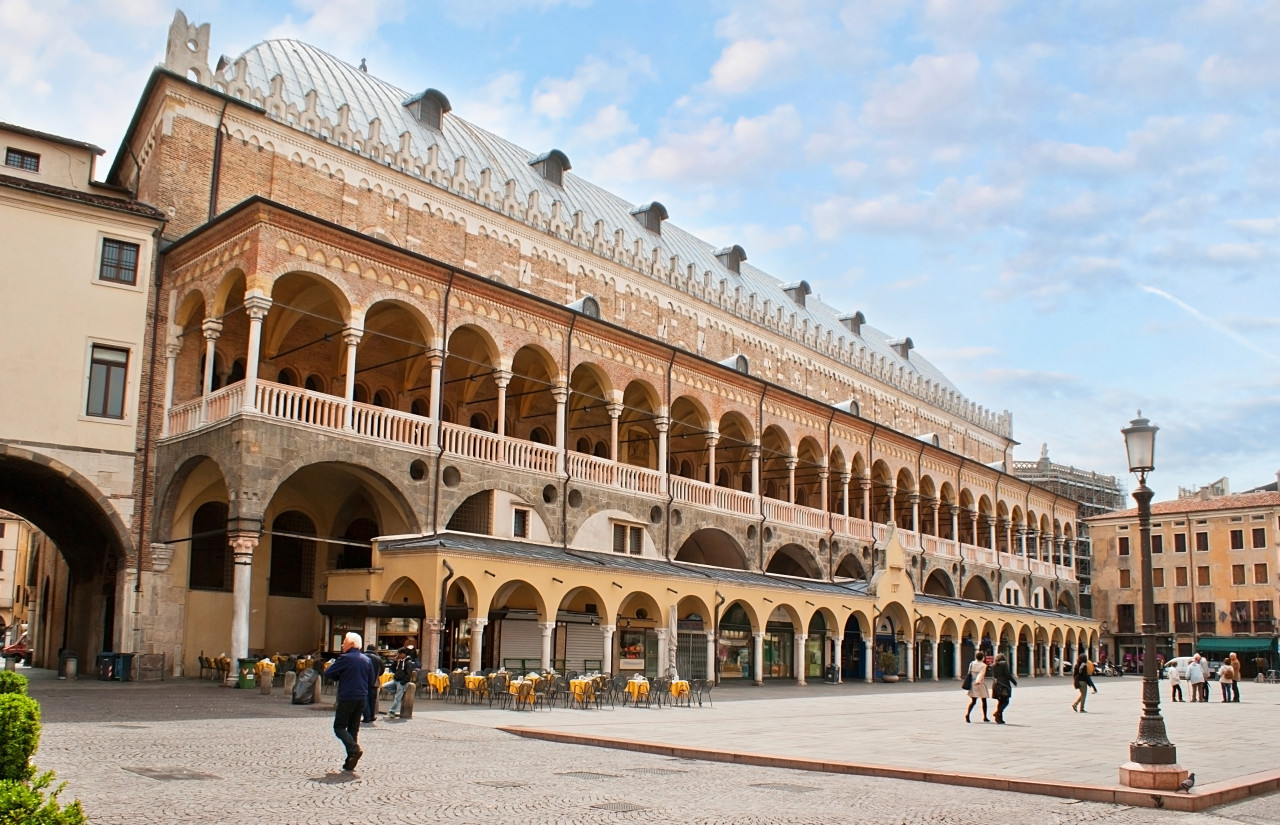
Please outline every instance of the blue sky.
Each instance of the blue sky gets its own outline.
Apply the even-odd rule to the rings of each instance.
[[[982,406],[1013,411],[1017,459],[1034,459],[1047,441],[1054,461],[1127,476],[1120,430],[1139,408],[1161,428],[1152,483],[1159,500],[1227,475],[1236,491],[1272,481],[1280,467],[1280,280],[1275,273],[1280,243],[1280,2],[1100,0],[952,0],[825,2],[678,2],[602,0],[186,2],[181,6],[192,22],[212,24],[211,54],[234,56],[261,39],[298,36],[411,92],[434,87],[448,95],[455,113],[535,151],[558,147],[572,159],[573,171],[637,203],[660,199],[675,222],[717,245],[742,244],[752,261],[783,281],[808,280],[822,300],[894,335],[906,336],[968,396]],[[151,68],[161,60],[174,6],[150,0],[0,0],[0,119],[100,144],[113,156]]]

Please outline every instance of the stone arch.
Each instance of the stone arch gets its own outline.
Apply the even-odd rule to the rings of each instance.
[[[774,574],[815,579],[822,578],[821,572],[810,551],[799,544],[791,543],[782,546],[773,551],[767,563],[765,572]]]
[[[781,426],[774,424],[765,428],[761,433],[760,448],[760,462],[761,494],[769,498],[785,501],[789,500],[791,491],[788,487],[791,474],[788,464],[793,457],[791,440]]]
[[[745,552],[734,538],[722,530],[715,528],[702,528],[690,535],[681,545],[674,559],[679,561],[740,570],[751,569]]]
[[[836,577],[844,577],[859,580],[867,580],[867,569],[860,558],[858,548],[855,546],[844,554],[837,564],[834,575]]]
[[[954,584],[950,576],[940,569],[934,569],[927,576],[922,589],[923,594],[947,597],[955,597]]]
[[[755,438],[754,429],[745,415],[737,411],[729,411],[722,416],[718,425],[718,439],[716,456],[717,476],[713,481],[716,485],[746,492],[751,492],[752,478],[752,468],[751,453]]]
[[[710,418],[706,408],[700,399],[690,395],[681,395],[672,401],[669,415],[670,419],[668,441],[669,473],[689,479],[704,480],[707,463],[707,445],[706,438]]]
[[[983,602],[995,602],[994,598],[990,585],[984,577],[978,575],[974,575],[965,581],[961,594],[961,597],[967,600]]]

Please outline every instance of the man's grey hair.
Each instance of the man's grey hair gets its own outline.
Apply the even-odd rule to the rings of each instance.
[[[353,631],[348,631],[344,637],[344,643],[351,643],[356,649],[360,649],[363,643],[361,635]]]

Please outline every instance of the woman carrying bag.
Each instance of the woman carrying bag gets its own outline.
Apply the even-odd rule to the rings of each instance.
[[[995,721],[999,724],[1005,724],[1003,713],[1011,700],[1012,686],[1018,683],[1007,662],[1005,654],[999,653],[996,658],[992,671],[994,681],[993,690],[994,697],[997,701],[997,707],[994,714]]]
[[[989,722],[987,704],[989,693],[986,683],[987,669],[983,654],[979,651],[974,660],[970,665],[964,682],[961,686],[967,689],[970,700],[965,716],[966,723],[970,722],[970,713],[980,698],[982,703],[983,722]]]

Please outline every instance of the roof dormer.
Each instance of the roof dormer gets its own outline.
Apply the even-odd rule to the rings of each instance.
[[[860,335],[861,327],[867,322],[864,315],[860,310],[853,313],[854,314],[841,316],[839,320],[844,326],[856,335]]]
[[[782,289],[799,307],[806,307],[806,297],[813,292],[807,282],[803,280],[795,283],[784,285]]]
[[[571,165],[567,156],[559,150],[553,149],[529,161],[529,165],[533,167],[543,179],[557,186],[563,186],[563,174],[571,169]]]
[[[660,203],[655,201],[632,209],[630,213],[645,229],[656,234],[661,234],[661,223],[668,219],[668,213],[665,207]]]
[[[566,306],[570,309],[589,317],[598,320],[601,318],[601,312],[598,300],[593,296],[588,294]]]
[[[747,260],[747,256],[742,247],[738,245],[733,246],[720,249],[714,253],[717,258],[725,268],[734,273],[740,273],[740,266],[742,262]]]
[[[409,98],[401,103],[404,107],[409,109],[417,121],[431,129],[438,131],[442,130],[443,116],[451,110],[451,106],[447,98],[440,92],[434,89],[427,89],[421,93]]]
[[[722,360],[718,363],[744,375],[750,375],[749,359],[744,355],[739,353]]]
[[[904,338],[891,340],[887,343],[892,347],[899,357],[905,360],[909,360],[909,352],[914,348],[914,344],[909,336]]]

